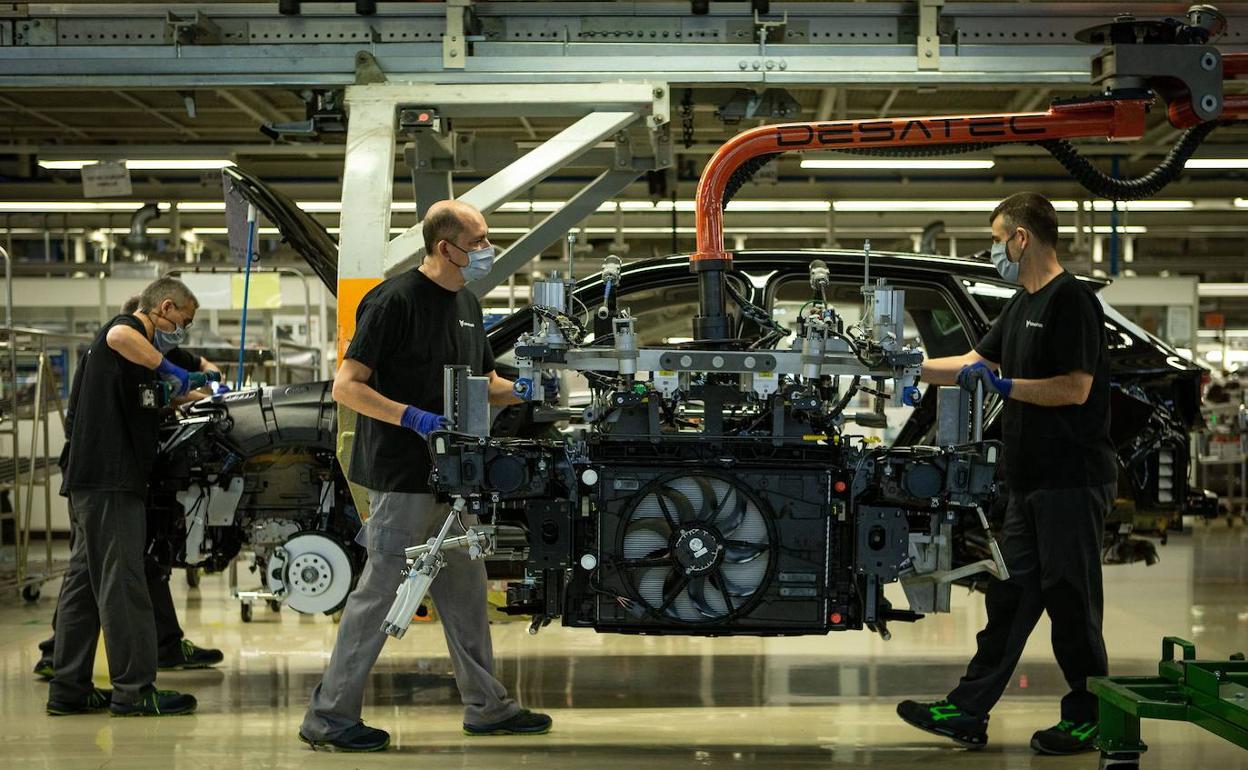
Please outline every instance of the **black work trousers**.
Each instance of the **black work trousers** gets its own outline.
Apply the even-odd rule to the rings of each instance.
[[[177,658],[179,646],[184,634],[179,622],[169,584],[170,572],[161,566],[152,557],[146,557],[145,562],[145,575],[156,627],[158,654],[158,659]],[[40,642],[38,646],[43,657],[52,658],[55,647],[55,630],[57,617],[55,610],[52,621],[54,634],[48,638]]]
[[[1011,494],[1002,532],[1002,553],[1010,575],[1007,581],[993,581],[987,590],[986,605],[988,619],[986,627],[977,635],[977,651],[959,684],[947,698],[965,712],[985,717],[1006,689],[1030,634],[1044,611],[1051,619],[1053,652],[1070,689],[1061,702],[1061,719],[1078,723],[1098,720],[1098,700],[1086,688],[1087,677],[1107,675],[1108,663],[1102,631],[1103,597],[1101,554],[1105,516],[1113,501],[1116,484],[1088,488],[1046,489]]]

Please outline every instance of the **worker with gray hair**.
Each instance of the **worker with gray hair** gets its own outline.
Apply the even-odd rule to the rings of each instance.
[[[58,716],[108,710],[119,716],[162,716],[192,713],[198,704],[192,695],[156,689],[157,643],[153,609],[144,572],[144,553],[147,544],[146,497],[157,448],[160,413],[170,396],[181,396],[204,382],[204,374],[190,372],[198,363],[180,349],[199,303],[184,283],[163,277],[149,285],[140,296],[140,310],[115,317],[101,328],[83,359],[70,396],[69,409],[72,414],[63,488],[69,494],[73,547],[58,606],[53,675],[46,712]],[[102,627],[112,690],[95,688],[92,679],[97,642]]]
[[[225,658],[220,649],[199,647],[186,638],[178,619],[169,584],[170,570],[160,564],[151,554],[147,554],[144,563],[146,579],[153,607],[157,635],[158,669],[166,670],[204,669],[214,666]],[[46,681],[54,677],[54,654],[56,639],[55,634],[38,644],[40,656],[32,672]],[[219,368],[205,357],[189,354],[187,363],[195,362],[188,369],[201,372],[220,372]],[[139,309],[141,296],[137,294],[128,298],[121,306],[121,315],[132,315]],[[66,467],[70,445],[67,439],[59,463],[63,473]],[[66,438],[68,439],[74,415],[72,409],[66,413]],[[51,623],[55,632],[57,617],[55,612]],[[211,393],[195,391],[197,395],[211,395]],[[174,356],[182,356],[179,347]]]

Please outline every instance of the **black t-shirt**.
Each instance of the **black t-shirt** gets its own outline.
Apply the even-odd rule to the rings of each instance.
[[[485,335],[481,307],[475,295],[466,289],[455,292],[443,289],[416,268],[382,282],[363,297],[357,309],[355,334],[344,356],[373,369],[369,384],[385,397],[438,414],[444,414],[443,378],[445,365],[467,365],[478,377],[495,369],[495,362]],[[427,444],[417,433],[360,414],[357,424],[349,476],[351,480],[375,491],[429,492],[430,459]]]
[[[1065,271],[1034,294],[1019,290],[975,349],[987,360],[1000,363],[1003,376],[1011,378],[1042,379],[1080,371],[1094,375],[1091,390],[1085,404],[1056,407],[1039,406],[1009,398],[1005,404],[1003,425],[1006,477],[1013,490],[1085,487],[1112,483],[1116,477],[1116,457],[1110,438],[1109,371],[1103,309],[1092,291]]]
[[[103,326],[80,361],[73,383],[66,418],[67,446],[62,455],[64,468],[62,493],[93,491],[146,493],[157,449],[160,408],[144,404],[144,393],[152,394],[151,386],[159,382],[159,376],[155,371],[129,361],[106,344],[107,333],[116,325],[128,326],[146,336],[144,324],[133,315],[119,315]],[[200,363],[199,357],[175,348],[165,356],[172,362],[189,370],[198,370]]]

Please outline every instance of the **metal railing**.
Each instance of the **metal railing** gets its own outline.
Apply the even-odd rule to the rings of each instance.
[[[50,417],[54,408],[64,431],[66,415],[57,374],[51,365],[50,346],[66,350],[66,376],[70,378],[79,344],[90,344],[91,337],[7,325],[0,328],[0,346],[7,348],[8,367],[3,384],[6,389],[7,412],[0,417],[0,435],[6,435],[11,439],[5,461],[0,467],[0,489],[7,489],[11,496],[11,512],[0,512],[0,521],[11,519],[13,543],[9,543],[0,527],[0,554],[12,549],[12,563],[0,562],[0,589],[19,588],[27,599],[37,598],[39,586],[63,573],[65,568],[54,561],[52,551],[52,482],[60,468],[50,446]],[[42,571],[32,571],[30,549],[35,531],[34,512],[37,489],[41,494],[44,512],[42,527],[44,558]],[[23,373],[20,363],[34,359],[33,385],[23,389],[19,376]],[[24,454],[20,426],[28,418],[31,424],[27,448]]]

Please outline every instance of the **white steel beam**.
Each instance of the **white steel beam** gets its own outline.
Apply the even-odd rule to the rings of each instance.
[[[607,170],[569,200],[559,210],[554,212],[512,244],[498,259],[490,273],[483,278],[470,284],[469,288],[479,296],[483,296],[495,287],[503,283],[514,273],[522,268],[579,223],[596,212],[602,203],[616,196],[640,176],[640,171],[629,169],[625,170]]]
[[[638,112],[618,112],[597,112],[587,115],[461,196],[460,200],[472,205],[485,214],[491,213],[499,206],[587,152],[600,142],[635,122],[640,116]],[[390,274],[413,266],[423,254],[425,245],[420,223],[390,241],[386,250],[385,273]]]

